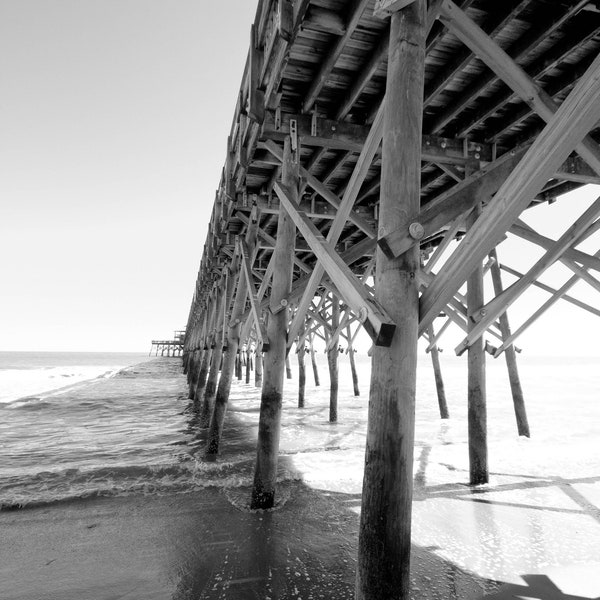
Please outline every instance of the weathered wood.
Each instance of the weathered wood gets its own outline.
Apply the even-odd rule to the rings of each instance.
[[[293,265],[294,243],[296,232],[295,225],[285,211],[281,211],[278,218],[277,239],[270,303],[271,312],[267,326],[267,330],[270,347],[264,358],[264,371],[259,422],[257,456],[251,502],[251,509],[266,509],[274,506],[280,429],[283,381],[286,353],[286,340],[288,320],[288,308],[287,301],[290,292]],[[292,197],[291,201],[297,203],[299,183],[297,162],[293,160],[290,140],[286,140],[284,155],[282,178]]]
[[[306,340],[305,336],[302,336],[298,342],[296,351],[298,364],[298,408],[304,408],[305,406],[306,371],[305,363],[306,345]]]
[[[311,363],[313,372],[314,382],[315,386],[320,386],[320,380],[318,370],[318,366],[316,361],[316,357],[314,347],[314,334],[311,333],[310,338],[310,351]]]
[[[199,426],[204,428],[209,427],[211,418],[213,411],[222,357],[224,338],[223,323],[221,319],[225,303],[225,298],[227,294],[226,288],[227,284],[223,279],[215,301],[216,308],[215,315],[216,331],[214,335],[210,360],[210,365],[202,399],[202,404],[200,409]]]
[[[468,436],[470,484],[477,485],[489,482],[487,435],[486,378],[485,367],[485,353],[483,339],[481,337],[468,347]],[[467,280],[468,327],[470,332],[475,325],[473,316],[477,314],[484,302],[483,275],[482,265],[478,265]],[[469,225],[472,228],[482,211],[478,205],[468,217]]]
[[[263,368],[262,370],[263,362],[262,348],[262,344],[259,340],[256,347],[255,360],[255,388],[262,388],[263,372]]]
[[[289,359],[289,355],[286,355],[285,363],[286,371],[286,376],[287,380],[292,379],[292,371],[291,364]]]
[[[399,258],[391,260],[378,249],[375,282],[376,296],[379,302],[390,310],[401,334],[394,337],[389,348],[373,347],[373,356],[359,542],[356,596],[357,600],[379,600],[383,598],[408,600],[410,593],[410,567],[415,391],[416,380],[418,307],[418,280],[419,258],[417,248],[412,248]],[[379,221],[381,236],[393,230],[406,220],[406,214],[417,214],[420,201],[420,154],[424,68],[426,7],[424,0],[419,0],[391,16]]]
[[[332,246],[305,214],[298,210],[290,199],[291,190],[282,184],[276,183],[275,190],[286,210],[320,262],[320,267],[326,271],[340,292],[344,300],[361,319],[365,328],[376,344],[386,346],[390,344],[396,327],[392,320],[386,312],[357,279]]]
[[[530,432],[525,403],[518,370],[514,345],[510,344],[505,350],[505,357],[513,401],[518,433],[521,436],[530,437]],[[503,293],[503,286],[496,248],[490,252],[490,257],[493,261],[491,270],[494,292],[497,296]],[[504,344],[510,338],[511,332],[507,313],[506,311],[499,316],[502,336]]]
[[[553,173],[573,149],[600,119],[600,55],[560,107],[500,189],[482,215],[477,225],[468,232],[448,262],[444,272],[438,275],[421,297],[421,331],[427,327],[473,270],[493,248],[499,244],[504,234]]]
[[[598,197],[561,237],[549,247],[547,251],[524,276],[504,291],[501,295],[497,296],[477,313],[473,315],[476,324],[456,350],[459,354],[482,334],[489,325],[493,321],[524,293],[531,283],[535,280],[564,254],[566,250],[593,234],[600,228],[600,221],[594,222],[600,215],[600,197]]]
[[[247,384],[249,384],[250,380],[251,368],[251,356],[250,354],[251,350],[249,344],[246,349],[246,361],[245,382]]]
[[[330,326],[332,334],[327,352],[328,365],[330,381],[329,410],[329,422],[334,423],[338,421],[338,402],[339,380],[339,371],[338,367],[339,351],[338,349],[339,337],[337,333],[340,319],[340,312],[339,299],[332,294],[331,319]]]
[[[360,396],[360,391],[358,382],[358,378],[355,361],[355,355],[354,357],[356,351],[353,347],[353,339],[351,335],[351,330],[349,324],[346,328],[347,337],[348,341],[348,350],[349,359],[351,370],[351,375],[353,383],[353,392],[355,397]]]
[[[429,351],[431,355],[433,369],[439,408],[440,416],[441,419],[449,419],[449,414],[445,392],[439,356],[439,347],[434,343]],[[435,335],[433,326],[428,327],[428,334],[430,343],[435,339]]]

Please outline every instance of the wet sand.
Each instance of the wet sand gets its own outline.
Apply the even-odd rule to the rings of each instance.
[[[169,599],[180,600],[225,598],[232,599],[340,599],[353,598],[358,520],[356,509],[361,499],[352,495],[317,492],[297,481],[282,485],[282,495],[288,499],[279,509],[269,512],[249,512],[236,507],[242,504],[249,489],[224,490],[208,489],[200,493],[150,497],[99,498],[52,506],[0,513],[0,528],[4,534],[0,551],[0,579],[3,583],[0,597],[4,600],[50,600]],[[426,549],[415,546],[413,560],[414,598],[480,598],[484,590],[491,591],[497,587],[442,560]]]

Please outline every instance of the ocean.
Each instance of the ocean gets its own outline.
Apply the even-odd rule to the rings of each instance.
[[[418,363],[413,538],[420,548],[433,548],[436,557],[491,581],[516,581],[517,574],[555,565],[600,561],[600,455],[598,449],[600,358],[518,358],[532,437],[518,437],[504,358],[487,361],[490,484],[478,487],[476,499],[469,487],[466,412],[466,359],[443,353],[441,361],[451,419],[440,420],[430,357],[421,354]],[[260,394],[253,384],[234,380],[219,460],[204,462],[205,430],[198,427],[198,416],[189,402],[180,358],[150,358],[145,355],[0,353],[0,506],[3,511],[53,506],[96,498],[142,497],[155,503],[173,494],[206,499],[216,490],[235,510],[247,513],[254,466]],[[293,379],[285,381],[283,418],[280,445],[278,511],[305,488],[323,498],[343,498],[348,514],[359,515],[371,359],[357,354],[360,396],[354,397],[347,355],[340,355],[339,422],[328,423],[328,378],[325,354],[318,354],[321,385],[316,387],[307,359],[306,408],[297,408],[295,357]]]

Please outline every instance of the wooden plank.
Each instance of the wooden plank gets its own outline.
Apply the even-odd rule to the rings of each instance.
[[[421,297],[421,327],[423,332],[464,281],[477,263],[499,244],[503,236],[552,174],[564,161],[571,151],[596,124],[600,118],[600,57],[598,57],[568,97],[496,194],[478,221],[477,225],[467,233],[444,270]]]
[[[371,296],[340,257],[332,246],[305,214],[298,210],[292,199],[291,191],[282,184],[276,183],[275,190],[286,210],[318,259],[320,265],[327,273],[336,286],[344,300],[361,319],[366,330],[377,345],[385,346],[390,344],[395,330],[395,325],[385,311]]]
[[[538,115],[547,122],[551,121],[558,108],[556,102],[505,52],[488,36],[461,10],[450,0],[444,0],[440,17],[445,24],[482,60],[520,97],[529,104]],[[586,135],[577,143],[577,151],[584,158],[597,174],[600,174],[600,149],[595,141]]]
[[[353,0],[351,5],[348,10],[350,17],[346,25],[346,30],[343,36],[339,37],[329,52],[327,56],[321,63],[318,73],[313,77],[312,82],[304,98],[303,105],[303,112],[306,113],[310,112],[313,106],[344,48],[355,30],[363,13],[368,5],[370,0]]]

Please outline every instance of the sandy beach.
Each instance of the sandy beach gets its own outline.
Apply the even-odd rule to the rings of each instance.
[[[0,512],[0,596],[1,600],[218,599],[353,599],[360,507],[366,399],[352,397],[350,378],[345,377],[342,364],[339,424],[327,423],[327,386],[308,385],[307,409],[294,407],[296,380],[286,381],[286,412],[282,430],[278,508],[269,512],[248,511],[258,411],[256,388],[234,381],[221,454],[217,463],[202,463],[205,431],[194,429],[194,415],[181,414],[188,442],[177,442],[196,448],[194,469],[189,471],[190,487],[159,484],[94,497],[54,502],[34,507]],[[440,422],[426,376],[419,396],[425,400],[418,409],[413,513],[412,596],[414,600],[538,598],[552,600],[594,599],[600,597],[600,479],[596,455],[581,456],[593,433],[593,422],[577,424],[567,431],[560,421],[568,417],[545,409],[552,398],[548,390],[558,384],[551,378],[529,387],[530,415],[538,436],[526,441],[511,434],[510,404],[494,415],[498,397],[491,393],[490,453],[493,458],[490,485],[469,488],[462,415],[459,402],[451,402],[452,421]],[[155,396],[172,395],[173,411],[181,411],[186,384],[176,359],[132,369],[126,377],[94,384],[93,397],[122,394],[125,386],[133,386],[140,397],[151,379]],[[490,389],[504,398],[500,379],[504,372],[490,368]],[[447,368],[450,399],[463,384]],[[532,380],[539,380],[532,366]]]

